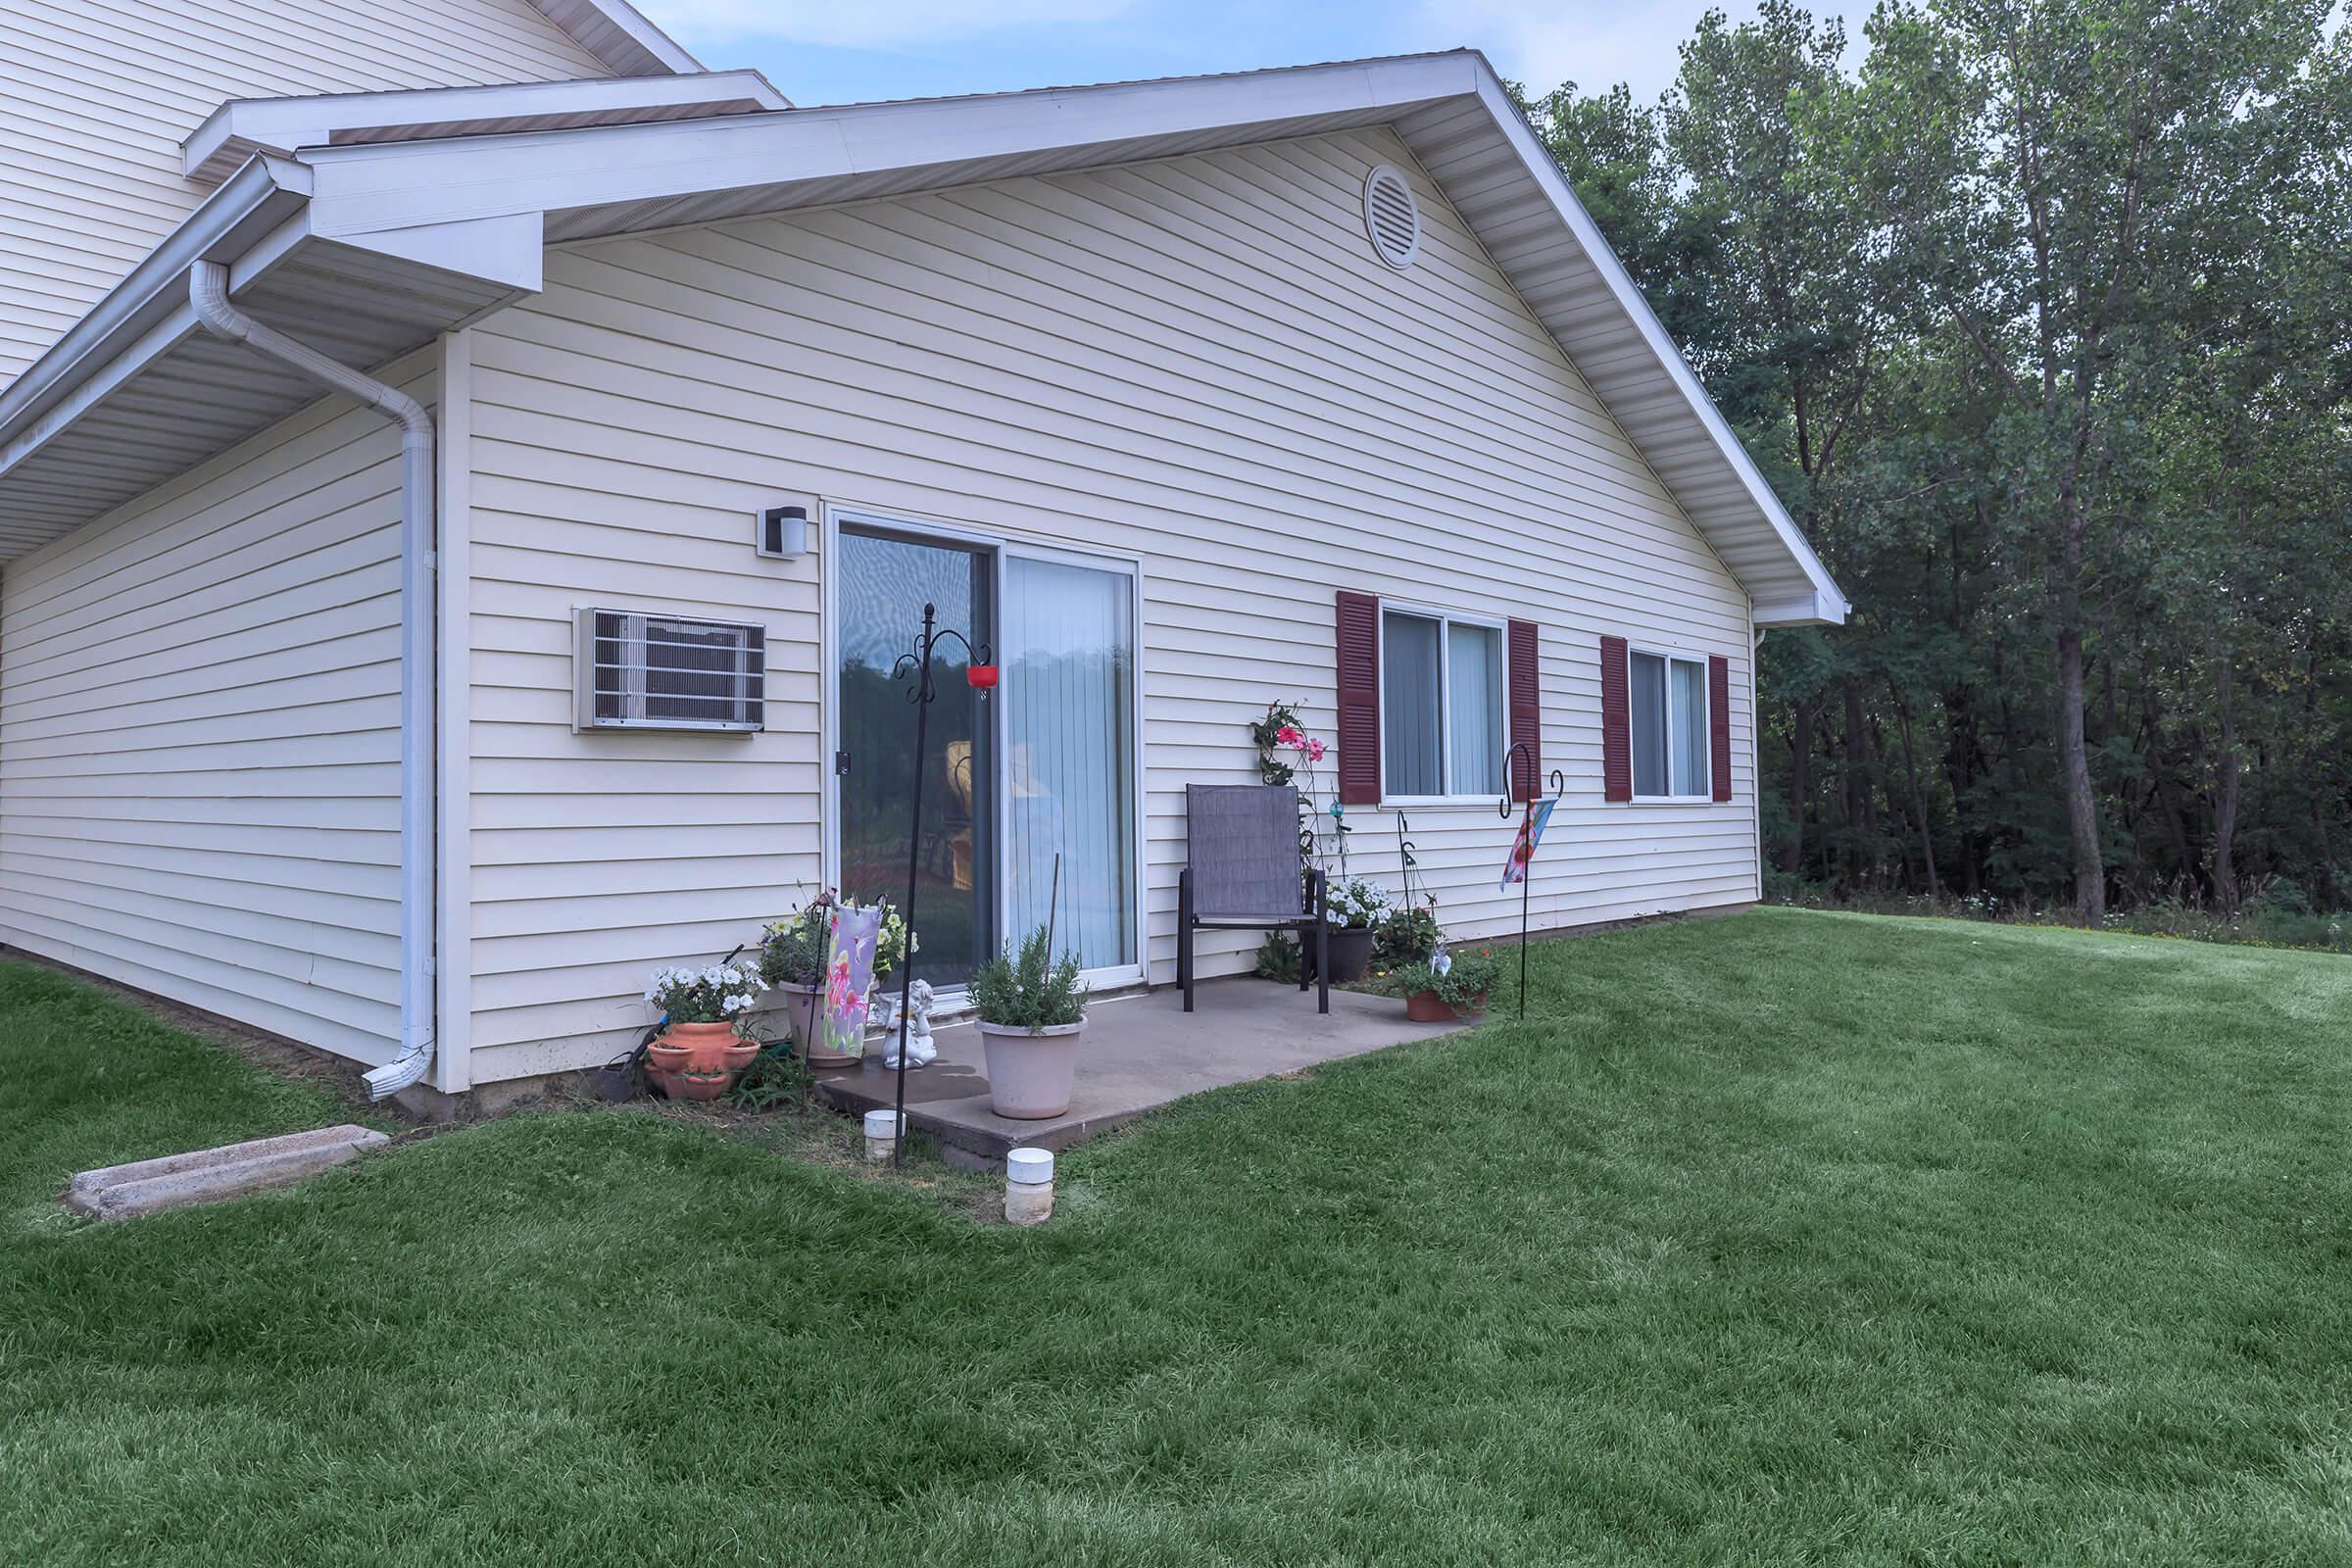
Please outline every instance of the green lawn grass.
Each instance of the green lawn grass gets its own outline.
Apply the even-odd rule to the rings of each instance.
[[[1482,1563],[1508,1562],[2269,1563],[2352,1561],[2352,1175],[2346,1167],[2352,964],[2339,957],[2039,930],[1775,910],[1568,942],[1539,952],[1533,1018],[1197,1100],[1065,1159],[1057,1219],[1037,1232],[977,1225],[943,1203],[637,1111],[526,1115],[407,1144],[293,1192],[115,1226],[68,1226],[44,1207],[73,1166],[299,1122],[304,1096],[30,970],[0,972],[0,1189],[16,1206],[0,1253],[0,1561],[12,1563]]]

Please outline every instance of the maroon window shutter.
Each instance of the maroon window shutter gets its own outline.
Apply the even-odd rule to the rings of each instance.
[[[1508,647],[1509,737],[1514,746],[1506,759],[1510,799],[1524,802],[1541,793],[1541,692],[1538,628],[1534,623],[1515,619],[1508,621]]]
[[[1336,638],[1339,799],[1343,805],[1377,806],[1381,798],[1379,630],[1379,601],[1375,596],[1344,590],[1337,593]]]
[[[1708,669],[1708,692],[1710,734],[1710,770],[1712,778],[1712,799],[1718,803],[1732,800],[1732,759],[1729,665],[1726,657],[1710,656]]]
[[[1627,638],[1605,635],[1600,638],[1601,677],[1601,705],[1604,797],[1609,802],[1631,802],[1632,794],[1630,732],[1629,653]]]

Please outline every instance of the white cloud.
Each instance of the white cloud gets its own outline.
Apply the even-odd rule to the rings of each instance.
[[[649,18],[673,34],[700,40],[728,40],[754,37],[821,46],[883,49],[959,38],[1025,26],[1096,24],[1114,20],[1130,12],[1134,0],[835,0],[829,5],[791,0],[640,0]]]

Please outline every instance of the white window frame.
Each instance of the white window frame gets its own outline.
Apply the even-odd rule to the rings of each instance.
[[[1634,772],[1632,757],[1635,688],[1632,678],[1632,660],[1640,654],[1660,659],[1667,664],[1664,686],[1667,756],[1667,777],[1671,783],[1676,717],[1683,708],[1677,697],[1671,666],[1677,662],[1695,664],[1700,672],[1700,709],[1698,716],[1701,765],[1696,794],[1633,794],[1631,798],[1637,804],[1696,805],[1713,803],[1713,753],[1710,705],[1712,698],[1711,669],[1708,656],[1659,645],[1635,644],[1628,640],[1626,667],[1628,776]]]
[[[1470,805],[1492,807],[1500,792],[1461,792],[1452,788],[1456,774],[1449,712],[1451,651],[1450,625],[1457,623],[1494,631],[1500,671],[1496,686],[1496,730],[1503,738],[1506,775],[1510,699],[1510,657],[1508,625],[1505,619],[1383,597],[1377,600],[1377,655],[1380,673],[1381,807],[1399,808]],[[1435,621],[1439,624],[1438,721],[1440,761],[1445,790],[1434,795],[1393,795],[1386,784],[1389,738],[1396,733],[1387,707],[1388,651],[1386,641],[1386,620],[1392,612]]]

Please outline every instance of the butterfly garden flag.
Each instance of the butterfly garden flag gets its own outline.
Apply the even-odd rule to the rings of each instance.
[[[1523,816],[1499,884],[1500,889],[1505,890],[1525,879],[1536,849],[1542,838],[1558,800],[1554,797],[1535,802]]]
[[[846,907],[835,910],[824,991],[821,1050],[855,1057],[862,1054],[866,1015],[873,982],[874,963],[883,911],[879,906],[866,908]]]

